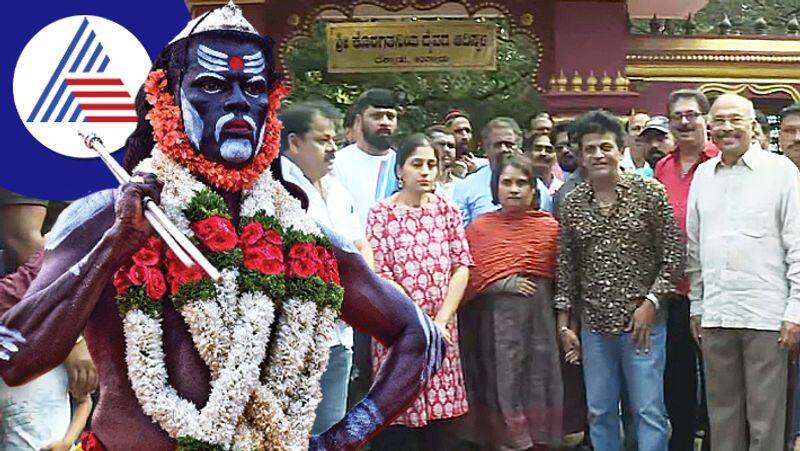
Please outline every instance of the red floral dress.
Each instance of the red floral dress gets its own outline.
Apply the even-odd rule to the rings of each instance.
[[[413,208],[392,203],[386,198],[371,209],[367,223],[367,236],[373,249],[376,271],[384,278],[396,281],[424,312],[433,318],[444,302],[453,270],[461,266],[473,265],[459,211],[452,203],[437,195],[434,199],[419,208]],[[424,390],[407,411],[392,423],[413,427],[424,427],[428,421],[453,418],[466,414],[468,407],[458,345],[458,331],[455,316],[450,331],[455,344],[447,346],[442,367],[428,382]],[[372,350],[373,366],[373,376],[378,372],[387,354],[387,349],[373,340]]]

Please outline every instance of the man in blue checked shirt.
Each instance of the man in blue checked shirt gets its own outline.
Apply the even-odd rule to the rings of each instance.
[[[453,199],[459,207],[465,227],[482,214],[497,210],[500,206],[493,203],[490,187],[491,172],[491,162],[501,154],[506,153],[521,153],[522,131],[514,119],[506,117],[497,117],[488,122],[483,129],[481,136],[483,148],[489,160],[490,164],[482,167],[472,174],[457,182],[454,191]],[[552,199],[547,188],[542,181],[538,179],[537,184],[540,202],[540,209],[548,212],[552,211]]]

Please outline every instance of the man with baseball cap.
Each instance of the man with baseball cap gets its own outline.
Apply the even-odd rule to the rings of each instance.
[[[645,144],[644,158],[651,169],[649,172],[651,177],[653,173],[652,169],[660,159],[670,152],[675,148],[675,142],[669,127],[669,119],[664,116],[653,116],[646,124],[637,138],[637,141]]]

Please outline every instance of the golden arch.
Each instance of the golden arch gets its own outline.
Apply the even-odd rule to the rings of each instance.
[[[709,83],[700,85],[698,89],[705,94],[712,93],[733,93],[740,94],[747,91],[757,95],[766,95],[778,93],[785,93],[795,102],[800,102],[800,92],[793,86],[789,84],[780,84],[762,85],[746,83],[738,84]]]

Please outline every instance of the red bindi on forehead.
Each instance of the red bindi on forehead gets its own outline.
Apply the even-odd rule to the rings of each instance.
[[[242,70],[244,67],[244,60],[239,56],[234,55],[229,57],[228,62],[229,67],[233,70]]]

